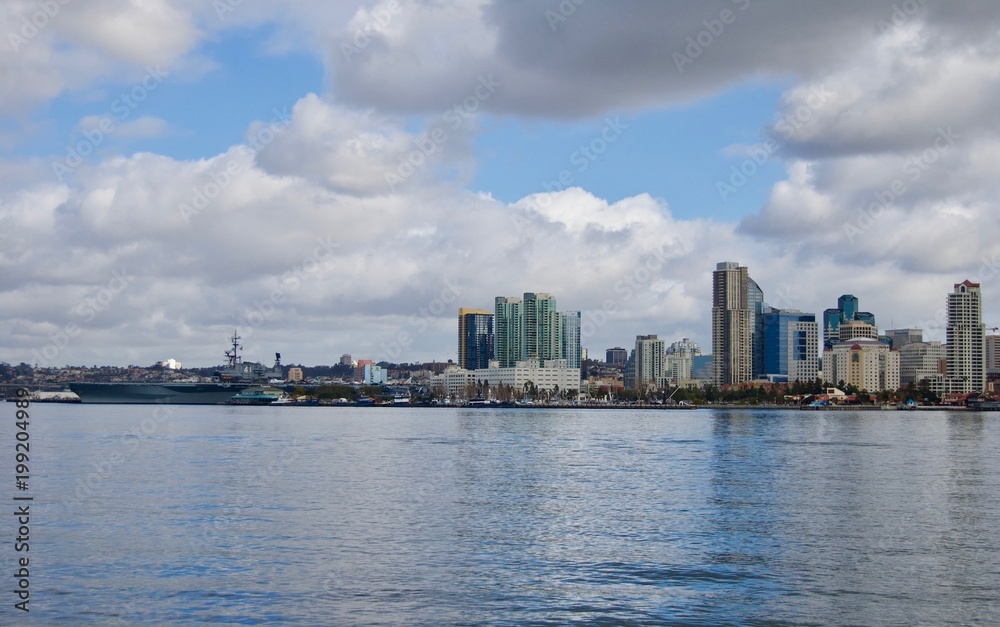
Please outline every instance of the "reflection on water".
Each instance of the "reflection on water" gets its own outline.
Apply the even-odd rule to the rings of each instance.
[[[606,620],[639,624],[768,621],[803,623],[988,623],[1000,620],[998,534],[1000,530],[1000,414],[876,412],[852,413],[740,411],[640,412],[621,411],[179,407],[134,442],[119,436],[149,416],[146,407],[36,406],[32,437],[36,495],[32,550],[34,618],[44,623],[276,622],[306,624],[518,623]]]

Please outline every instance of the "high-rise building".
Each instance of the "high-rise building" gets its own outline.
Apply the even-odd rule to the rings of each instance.
[[[556,298],[550,294],[527,292],[523,298],[509,297],[497,297],[495,301],[494,321],[495,337],[495,355],[501,367],[513,367],[518,361],[537,360],[542,367],[549,360],[564,359],[564,348],[568,345],[564,335],[566,316],[556,310]],[[575,359],[579,361],[579,338],[573,345]],[[573,312],[577,320],[569,322],[579,327],[580,318],[577,312]],[[577,329],[575,335],[580,336]]]
[[[748,276],[748,285],[747,289],[748,303],[751,313],[751,364],[751,379],[761,378],[764,373],[764,338],[763,317],[764,309],[768,307],[764,301],[764,293],[757,283]]]
[[[989,335],[985,337],[986,363],[986,374],[988,380],[995,380],[1000,378],[1000,335]]]
[[[921,329],[891,329],[885,331],[885,335],[891,340],[892,348],[896,350],[900,350],[905,346],[911,343],[923,343],[923,333]]]
[[[859,310],[859,299],[853,295],[849,294],[845,294],[838,298],[838,309],[842,312],[843,320],[849,321],[854,319]]]
[[[670,384],[677,385],[684,381],[694,378],[694,359],[702,355],[699,345],[686,338],[681,340],[673,342],[670,346],[666,348],[665,375]]]
[[[615,347],[606,349],[606,363],[610,365],[624,365],[628,360],[628,352],[626,349],[619,347]]]
[[[982,321],[982,299],[980,285],[967,280],[954,286],[954,291],[948,295],[947,307],[948,323],[946,332],[948,385],[951,392],[963,393],[981,393],[985,387],[986,356],[985,351],[985,326]]]
[[[833,308],[824,310],[823,315],[823,329],[824,345],[827,349],[839,340],[839,327],[841,320],[842,313],[840,309]]]
[[[801,312],[797,310],[768,308],[763,315],[765,377],[776,381],[801,382],[813,382],[818,378],[818,327],[815,314]]]
[[[753,348],[755,317],[750,305],[750,280],[747,268],[735,262],[720,262],[713,274],[713,298],[712,323],[714,380],[717,385],[737,384],[752,380],[753,375]]]
[[[876,339],[857,338],[853,340],[835,344],[832,348],[824,352],[822,359],[824,380],[833,385],[846,384],[871,393],[883,391],[896,391],[900,384],[900,354]]]
[[[506,368],[515,366],[517,362],[527,358],[524,352],[524,329],[523,302],[521,298],[513,297],[496,297],[494,323],[495,327],[495,355],[500,367]]]
[[[636,336],[633,365],[633,384],[636,389],[648,387],[662,387],[664,383],[664,372],[665,342],[654,335],[641,335]]]
[[[919,384],[923,380],[939,377],[943,379],[947,371],[947,350],[939,341],[925,342],[917,342],[909,342],[898,349],[900,356],[900,385],[905,386],[911,383]]]
[[[471,370],[489,367],[489,361],[494,357],[494,314],[488,311],[478,309],[460,308],[458,315],[458,364],[460,368]]]
[[[583,357],[583,352],[581,346],[581,312],[577,311],[569,311],[560,313],[561,321],[561,338],[562,342],[561,351],[562,358],[566,360],[568,368],[580,368]]]
[[[562,342],[562,319],[556,310],[556,298],[548,293],[529,293],[524,293],[523,303],[525,359],[537,359],[543,365],[548,360],[561,358]]]
[[[838,298],[838,307],[834,309],[826,309],[823,314],[823,328],[824,348],[829,349],[839,341],[846,341],[840,329],[841,325],[853,322],[864,322],[875,329],[874,338],[878,338],[876,323],[874,314],[859,310],[859,299],[852,294],[844,294]],[[870,337],[867,335],[853,336],[846,339],[856,337]]]
[[[340,365],[345,365],[350,366],[353,362],[351,354],[343,354],[339,360]]]

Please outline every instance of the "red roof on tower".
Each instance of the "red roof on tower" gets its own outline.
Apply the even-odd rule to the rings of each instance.
[[[954,287],[958,287],[962,285],[966,286],[967,287],[980,287],[980,283],[973,283],[968,280],[966,280],[961,283],[955,284]]]

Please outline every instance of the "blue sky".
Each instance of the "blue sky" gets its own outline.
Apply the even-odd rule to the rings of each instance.
[[[996,7],[927,1],[902,14],[889,0],[815,5],[807,12],[792,0],[586,3],[553,27],[545,14],[560,2],[500,2],[492,0],[242,3],[220,17],[210,3],[164,0],[67,4],[29,39],[13,40],[37,6],[0,1],[6,45],[0,45],[0,293],[0,360],[63,363],[147,363],[171,357],[190,364],[213,365],[234,321],[247,321],[248,347],[278,349],[293,362],[332,363],[343,353],[379,359],[402,332],[410,335],[399,360],[454,357],[454,314],[459,306],[490,308],[494,297],[538,290],[556,293],[560,307],[595,314],[611,301],[616,312],[583,342],[591,351],[632,344],[635,335],[656,333],[670,341],[690,336],[708,351],[711,272],[719,260],[745,263],[772,303],[818,313],[852,292],[882,321],[925,328],[929,338],[944,339],[939,313],[950,286],[967,278],[983,282],[988,320],[1000,304],[995,162],[1000,152],[996,107],[1000,94]],[[149,67],[160,66],[168,75],[65,181],[52,170],[122,94],[140,87]],[[615,288],[654,257],[663,267],[626,296]],[[441,114],[470,101],[476,112],[452,128]],[[678,68],[674,60],[698,38],[705,45],[692,63]],[[725,194],[719,188],[740,166],[753,173]],[[735,21],[713,35],[705,29],[726,9]],[[930,160],[916,178],[903,175],[915,155]],[[469,101],[488,76],[503,86]],[[443,131],[430,158],[418,151],[423,141]],[[579,150],[593,141],[605,149],[591,161]],[[794,133],[783,133],[776,121],[800,116]],[[885,207],[871,203],[901,182]],[[947,128],[952,142],[932,143]]]

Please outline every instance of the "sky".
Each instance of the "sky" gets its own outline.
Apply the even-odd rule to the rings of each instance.
[[[1000,175],[1000,3],[866,0],[808,3],[791,0],[417,0],[268,2],[261,0],[1,0],[0,23],[0,361],[39,365],[149,365],[172,357],[187,366],[219,365],[234,329],[243,337],[244,358],[313,365],[335,363],[341,356],[403,362],[456,359],[458,307],[492,309],[495,296],[549,291],[564,311],[583,311],[583,346],[596,358],[613,346],[631,347],[638,334],[692,339],[711,352],[711,275],[718,261],[746,264],[772,306],[819,313],[850,292],[883,328],[923,328],[928,339],[943,340],[945,295],[966,278],[983,285],[985,323],[1000,326]]]

